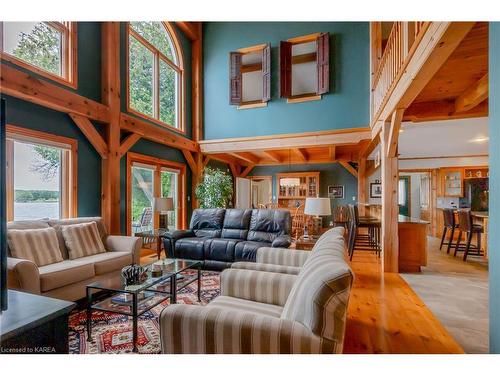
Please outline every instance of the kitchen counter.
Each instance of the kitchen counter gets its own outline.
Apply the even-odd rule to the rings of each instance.
[[[427,227],[430,223],[423,220],[402,215],[399,215],[398,222],[399,252],[399,272],[420,272],[422,266],[427,265]]]

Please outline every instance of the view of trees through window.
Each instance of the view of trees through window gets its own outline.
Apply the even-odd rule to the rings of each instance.
[[[62,152],[60,148],[36,144],[32,144],[14,141],[14,153],[13,157],[14,171],[14,220],[20,220],[46,218],[50,218],[55,219],[60,218],[61,210],[61,174]]]
[[[161,170],[160,175],[160,192],[155,192],[154,186],[156,173],[156,166],[137,165],[132,167],[132,198],[131,212],[132,214],[132,232],[135,233],[141,231],[153,229],[153,196],[171,197],[174,198],[174,207],[176,207],[177,195],[177,173],[169,170]],[[168,213],[168,219],[169,227],[176,228],[177,222],[176,218],[177,210]]]
[[[4,28],[3,39],[4,51],[17,58],[48,72],[63,77],[62,35],[60,31],[50,26],[44,22],[4,22]]]
[[[180,96],[181,84],[181,68],[179,64],[179,60],[170,36],[167,30],[162,22],[131,22],[129,38],[129,104],[132,109],[174,127],[179,128],[178,104]]]

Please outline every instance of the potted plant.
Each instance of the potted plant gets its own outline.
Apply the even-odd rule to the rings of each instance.
[[[231,202],[233,194],[233,181],[231,175],[221,170],[208,167],[205,167],[203,174],[202,181],[197,186],[195,191],[196,197],[198,200],[200,208],[227,208]]]

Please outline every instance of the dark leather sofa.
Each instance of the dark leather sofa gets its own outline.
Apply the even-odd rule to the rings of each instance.
[[[255,261],[257,249],[263,247],[289,247],[291,243],[290,233],[291,223],[290,213],[286,210],[242,209],[197,209],[193,212],[189,230],[179,230],[168,233],[164,241],[165,249],[169,257],[198,260],[204,261],[204,269],[219,270],[230,267],[233,262],[242,261]]]

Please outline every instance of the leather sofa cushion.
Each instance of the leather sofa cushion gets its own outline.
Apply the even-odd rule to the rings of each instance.
[[[91,278],[95,276],[94,264],[92,263],[79,262],[78,260],[66,260],[61,262],[39,267],[41,290],[43,292],[62,287]]]
[[[99,254],[93,255],[81,258],[78,259],[78,262],[84,264],[94,264],[95,275],[102,275],[111,272],[120,270],[124,267],[133,263],[133,258],[131,253],[125,252],[107,252]]]
[[[175,254],[174,254],[176,258],[181,258],[197,260],[204,260],[204,243],[208,238],[190,237],[188,238],[182,238],[175,242]]]
[[[231,268],[232,262],[228,262],[213,260],[209,260],[205,259],[203,265],[203,269],[208,270],[218,271],[222,271],[227,268]]]
[[[277,236],[284,234],[289,234],[291,225],[290,212],[286,210],[273,210],[253,209],[252,214],[249,231],[247,239],[249,241],[259,241],[272,243]]]
[[[207,239],[204,243],[204,260],[213,260],[229,262],[234,262],[235,245],[240,241],[235,239],[217,238],[212,239]]]
[[[210,237],[212,238],[221,236],[225,212],[225,209],[197,209],[193,211],[190,226],[189,228],[193,230],[197,237]]]
[[[255,262],[256,258],[257,250],[261,247],[268,247],[272,244],[268,242],[250,241],[243,241],[236,244],[235,251],[235,262],[240,261],[250,261]]]
[[[247,239],[248,231],[250,225],[250,221],[252,213],[252,210],[248,209],[227,209],[225,214],[222,232],[222,238],[229,238],[245,240]]]

